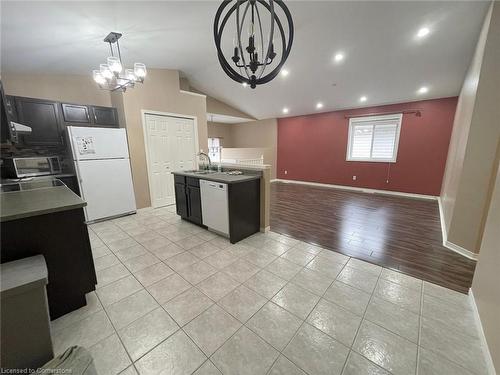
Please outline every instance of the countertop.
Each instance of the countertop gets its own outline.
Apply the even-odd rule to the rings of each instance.
[[[28,190],[5,192],[0,193],[0,222],[4,222],[24,218],[75,209],[84,207],[87,203],[65,186],[61,186],[54,186]]]
[[[217,172],[206,174],[193,173],[188,171],[180,171],[176,172],[171,172],[175,175],[178,175],[196,178],[206,180],[230,184],[260,179],[262,175],[258,174],[251,174],[233,175],[229,175],[223,172]]]
[[[59,173],[61,174],[49,175],[41,176],[25,177],[20,179],[12,178],[5,178],[0,179],[0,184],[6,185],[9,184],[13,184],[21,182],[39,181],[50,180],[54,179],[55,178],[76,177],[75,173]]]
[[[48,281],[48,273],[46,263],[43,255],[37,255],[31,257],[23,258],[19,260],[8,262],[1,264],[1,295],[2,299],[25,292],[35,287],[42,287],[44,288]]]

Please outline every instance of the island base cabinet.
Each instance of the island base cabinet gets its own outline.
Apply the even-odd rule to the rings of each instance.
[[[260,180],[251,180],[244,182],[236,183],[228,185],[228,200],[229,222],[229,239],[232,244],[238,242],[251,235],[260,231]]]
[[[201,197],[200,188],[187,185],[187,190],[188,206],[189,210],[188,219],[192,222],[201,225],[202,223],[202,218]]]
[[[12,261],[40,254],[44,256],[47,265],[48,275],[47,293],[50,316],[52,320],[86,305],[85,294],[95,290],[97,281],[88,233],[83,208],[18,219],[1,223],[1,263]]]
[[[175,190],[176,210],[177,214],[181,216],[181,218],[185,219],[195,224],[202,226],[202,218],[201,197],[199,185],[199,179],[192,178],[181,176],[175,176]]]
[[[250,180],[234,183],[227,183],[227,208],[229,224],[229,241],[234,244],[251,235],[260,231],[260,178],[255,178]],[[206,222],[209,221],[210,215],[204,216],[207,220],[203,222],[204,213],[202,207],[202,197],[200,189],[200,179],[203,180],[213,181],[208,178],[186,176],[174,173],[176,208],[176,212],[184,219],[201,226],[207,229]]]
[[[183,183],[175,183],[175,190],[176,210],[177,214],[181,216],[183,219],[187,219],[188,215],[187,197],[186,194],[186,185]]]

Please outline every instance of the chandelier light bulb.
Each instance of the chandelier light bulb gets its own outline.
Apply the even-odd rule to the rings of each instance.
[[[96,83],[100,85],[102,85],[106,83],[106,80],[100,71],[101,70],[93,70],[93,78]]]
[[[109,68],[108,64],[100,64],[100,72],[103,77],[108,80],[113,78],[113,74]]]
[[[114,57],[112,56],[107,58],[107,63],[109,67],[109,70],[114,73],[117,74],[121,72],[123,68],[120,60],[118,57]]]
[[[135,63],[134,66],[134,73],[137,78],[142,79],[147,75],[147,72],[145,64],[141,63]]]
[[[134,69],[126,69],[125,72],[125,78],[131,81],[136,81],[137,78],[134,72]]]

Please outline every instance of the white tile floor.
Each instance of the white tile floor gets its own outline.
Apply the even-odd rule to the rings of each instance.
[[[144,210],[135,215],[92,225],[89,229],[99,284],[96,292],[88,294],[86,306],[52,322],[54,347],[58,353],[71,345],[77,344],[90,349],[100,374],[250,374],[342,374],[346,375],[369,374],[485,374],[486,370],[468,297],[420,280],[274,233],[257,234],[233,246],[225,239],[179,219],[170,207],[156,210]]]

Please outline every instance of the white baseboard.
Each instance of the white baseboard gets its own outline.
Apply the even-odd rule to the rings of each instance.
[[[479,255],[470,251],[449,241],[448,242],[446,228],[444,218],[444,214],[442,205],[442,201],[440,197],[438,197],[438,201],[440,220],[442,234],[443,246],[461,255],[473,260],[477,261]]]
[[[447,240],[446,240],[443,245],[445,247],[453,251],[470,259],[473,260],[477,261],[478,257],[478,254],[470,251],[466,249]]]
[[[472,287],[469,290],[469,299],[473,310],[476,327],[478,332],[484,358],[486,363],[487,369],[487,375],[496,375],[496,371],[494,365],[485,335],[476,302],[475,303],[475,298],[473,294]]]
[[[274,179],[270,181],[273,182],[290,183],[297,184],[314,186],[337,189],[353,191],[371,194],[378,194],[398,196],[412,198],[417,199],[432,200],[436,200],[440,197],[435,196],[419,194],[394,191],[356,187],[343,185],[339,185],[319,183],[303,181],[294,180],[278,179]]]
[[[278,179],[271,179],[270,182],[272,183],[281,181]]]

